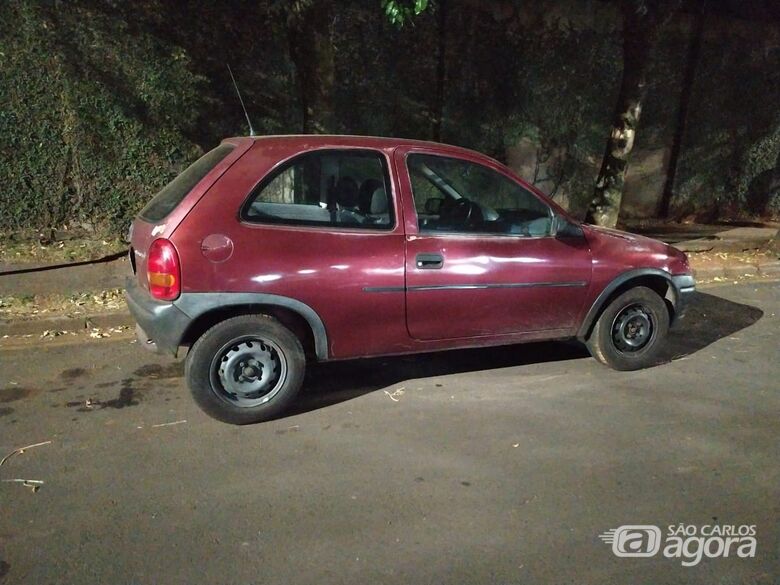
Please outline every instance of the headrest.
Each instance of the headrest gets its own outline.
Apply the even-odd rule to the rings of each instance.
[[[388,212],[388,198],[384,188],[380,186],[373,191],[371,198],[370,213],[374,215],[380,215]]]
[[[335,194],[336,202],[342,207],[353,208],[357,206],[358,202],[358,184],[354,179],[348,176],[344,176],[339,179],[335,187]]]
[[[382,186],[383,182],[373,178],[369,178],[362,182],[359,193],[359,209],[364,214],[371,214],[371,207],[372,195],[376,189]]]

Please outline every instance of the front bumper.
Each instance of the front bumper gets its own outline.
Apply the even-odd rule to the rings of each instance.
[[[141,288],[134,277],[127,277],[125,297],[129,310],[138,324],[136,331],[139,341],[145,348],[161,353],[169,353],[175,356],[178,350],[179,344],[191,322],[190,318],[172,303],[159,301],[152,298],[147,291]]]
[[[675,304],[675,321],[684,317],[687,308],[695,292],[695,280],[692,275],[687,274],[683,275],[674,275],[671,277],[675,292],[676,301]]]

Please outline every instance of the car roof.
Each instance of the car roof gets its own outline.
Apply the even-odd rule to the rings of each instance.
[[[233,137],[226,140],[230,142],[237,142],[251,141],[276,146],[305,149],[315,148],[336,147],[372,148],[376,149],[389,150],[404,146],[434,149],[441,152],[448,152],[485,158],[491,158],[486,155],[466,148],[429,141],[400,138],[350,135],[301,134],[297,135],[270,135],[247,137]]]
[[[297,150],[301,151],[331,147],[338,148],[369,148],[390,152],[399,147],[415,147],[434,150],[441,154],[450,154],[475,161],[489,161],[505,169],[526,188],[535,192],[564,216],[570,217],[558,204],[536,187],[521,178],[513,171],[493,158],[480,152],[456,146],[436,142],[402,138],[350,135],[303,134],[277,135],[247,136],[227,138],[223,141],[237,145],[253,143],[261,143],[270,147],[280,147],[286,150]]]

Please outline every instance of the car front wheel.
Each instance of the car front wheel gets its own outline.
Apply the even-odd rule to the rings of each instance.
[[[654,291],[646,287],[639,286],[628,290],[617,297],[606,307],[598,319],[586,343],[587,347],[594,358],[614,369],[624,371],[641,369],[655,365],[660,361],[660,354],[666,339],[669,327],[669,313],[664,300]]]
[[[266,315],[241,315],[218,323],[203,334],[191,348],[186,358],[185,375],[193,397],[202,410],[215,419],[232,424],[247,424],[267,420],[278,415],[290,406],[302,385],[305,371],[305,354],[298,338],[276,320]]]

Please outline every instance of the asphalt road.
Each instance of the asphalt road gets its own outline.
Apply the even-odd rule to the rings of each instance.
[[[52,441],[11,457],[0,469],[0,479],[33,479],[45,482],[36,493],[19,483],[0,482],[0,583],[188,583],[370,584],[699,583],[777,583],[780,576],[780,370],[780,284],[764,283],[716,288],[700,295],[684,326],[672,336],[669,364],[632,374],[606,370],[573,344],[543,344],[323,365],[311,370],[299,412],[271,423],[234,428],[209,419],[194,406],[183,384],[181,364],[148,354],[127,339],[0,350],[0,456],[28,444]],[[622,525],[682,525],[755,525],[757,546],[754,558],[706,558],[687,568],[677,558],[619,558],[597,535]]]

